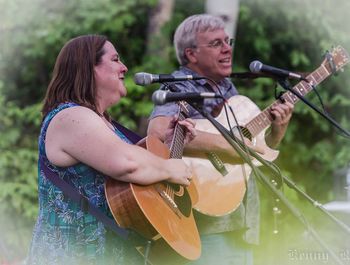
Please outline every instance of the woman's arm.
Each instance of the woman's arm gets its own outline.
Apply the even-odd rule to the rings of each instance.
[[[47,132],[45,145],[48,158],[52,163],[58,166],[65,167],[73,165],[79,162],[86,164],[103,173],[109,176],[122,181],[132,182],[145,185],[165,180],[179,184],[188,185],[191,174],[190,170],[182,160],[170,159],[164,159],[157,156],[140,147],[126,143],[117,137],[110,127],[108,127],[104,120],[90,109],[83,107],[74,107],[63,110],[54,117],[49,126]]]

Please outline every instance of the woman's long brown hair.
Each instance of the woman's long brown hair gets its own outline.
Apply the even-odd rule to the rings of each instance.
[[[106,36],[96,35],[84,35],[72,39],[63,46],[56,60],[52,78],[47,90],[42,110],[43,118],[52,110],[62,103],[69,102],[73,102],[91,109],[97,113],[96,98],[96,89],[94,73],[94,67],[101,62],[101,58],[104,54],[103,46],[107,40]]]

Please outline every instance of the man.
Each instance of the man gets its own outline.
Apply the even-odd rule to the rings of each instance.
[[[204,76],[206,79],[186,81],[174,83],[177,91],[186,92],[220,92],[227,99],[239,94],[228,78],[232,71],[232,49],[230,40],[224,29],[224,23],[220,18],[205,14],[191,16],[184,20],[178,27],[175,33],[174,42],[177,58],[181,66],[173,75],[179,74]],[[253,264],[252,244],[257,244],[259,240],[259,199],[255,181],[252,176],[247,183],[247,190],[244,201],[233,213],[220,217],[207,216],[200,213],[195,213],[198,226],[201,234],[202,246],[202,254],[199,260],[195,261],[189,264],[236,264],[240,265]],[[185,147],[188,152],[204,153],[213,151],[235,163],[241,163],[240,157],[221,135],[197,130],[197,135],[193,141]],[[293,105],[287,102],[276,105],[270,110],[273,117],[271,129],[265,140],[269,147],[273,148],[277,146],[283,138],[293,111]],[[156,135],[163,141],[165,137],[164,132],[171,119],[178,111],[178,105],[174,103],[170,103],[154,108],[149,125],[148,134]],[[204,99],[204,106],[205,110],[215,116],[222,110],[222,99]],[[201,114],[190,107],[190,118],[203,118]],[[250,141],[246,141],[250,146]]]

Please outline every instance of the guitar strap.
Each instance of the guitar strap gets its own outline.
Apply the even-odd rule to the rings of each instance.
[[[151,242],[139,234],[131,230],[123,228],[117,225],[114,219],[110,218],[96,206],[89,202],[88,198],[82,194],[74,187],[69,183],[59,177],[57,173],[46,164],[42,156],[40,156],[39,159],[40,170],[43,171],[45,176],[57,187],[61,189],[64,194],[75,202],[79,204],[82,210],[86,213],[88,212],[92,215],[98,220],[102,222],[105,226],[115,232],[119,236],[125,240],[132,242],[135,246],[146,245],[146,250]],[[113,120],[113,124],[134,144],[142,138],[136,134]],[[145,258],[147,261],[147,256]]]
[[[128,129],[122,125],[117,122],[113,120],[112,121],[113,125],[121,132],[134,144],[136,144],[139,140],[143,139],[141,137],[132,131]]]

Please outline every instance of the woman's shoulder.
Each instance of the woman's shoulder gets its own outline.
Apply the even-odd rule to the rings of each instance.
[[[67,118],[77,118],[81,119],[87,116],[91,119],[91,116],[99,116],[94,111],[87,107],[79,105],[75,103],[65,103],[61,104],[49,113],[46,118],[52,119],[54,117],[59,117],[59,119],[63,120]]]
[[[58,107],[60,113],[62,113],[74,115],[84,114],[87,115],[94,115],[92,114],[98,115],[93,110],[87,107],[76,104],[75,103],[71,104],[70,103],[68,104],[63,104],[59,106]]]
[[[62,109],[55,116],[52,120],[51,123],[52,125],[56,124],[56,125],[65,127],[66,126],[77,129],[80,128],[84,128],[89,127],[93,123],[95,127],[97,123],[102,123],[102,120],[98,114],[89,108],[82,106],[78,105],[74,105],[74,106]]]

